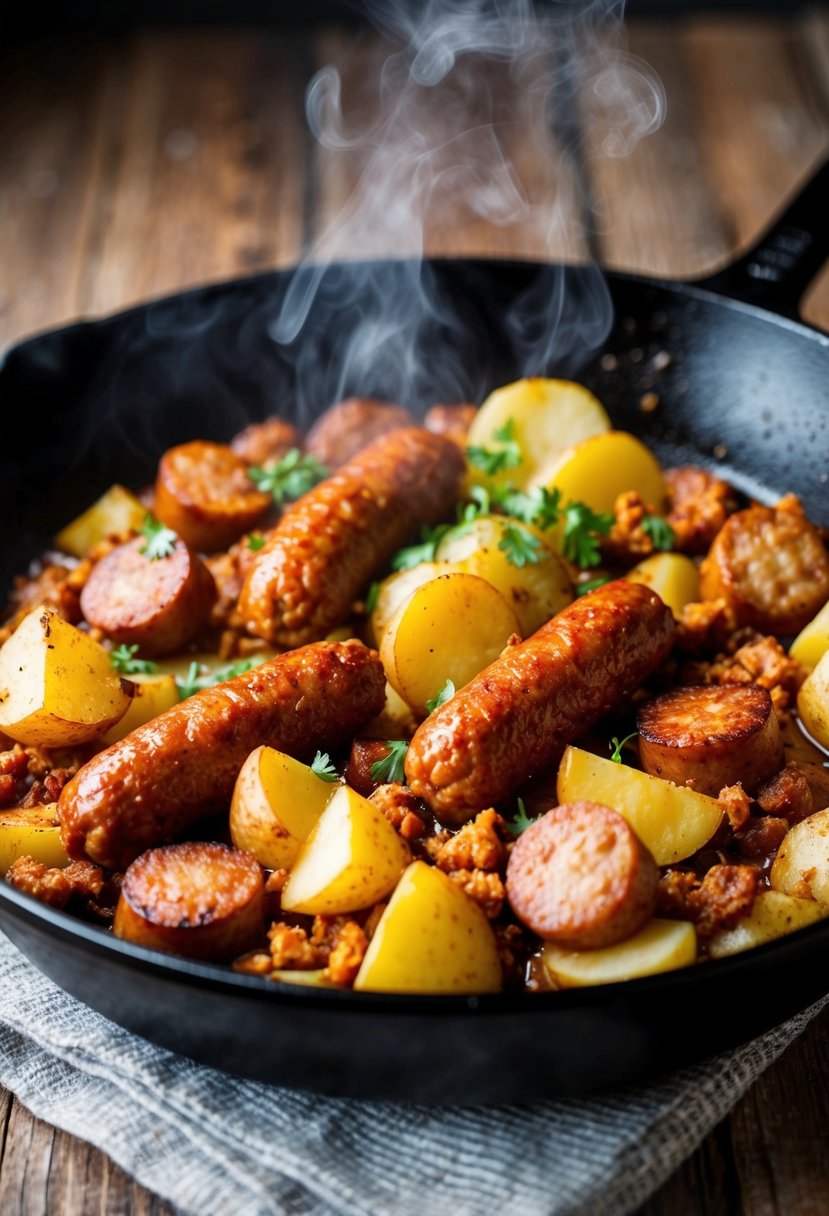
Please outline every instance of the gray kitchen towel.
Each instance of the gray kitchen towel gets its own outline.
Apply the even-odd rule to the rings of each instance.
[[[188,1216],[491,1216],[624,1216],[658,1188],[822,1007],[822,1002],[746,1046],[654,1082],[586,1098],[494,1107],[437,1108],[331,1099],[236,1079],[164,1051],[125,1031],[62,992],[0,935],[0,1079],[35,1115],[99,1147],[133,1177]]]

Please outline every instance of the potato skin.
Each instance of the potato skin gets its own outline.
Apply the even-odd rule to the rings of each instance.
[[[151,560],[140,551],[146,544],[145,538],[138,538],[114,549],[94,566],[81,593],[81,608],[87,621],[118,644],[137,644],[144,655],[155,656],[171,653],[192,640],[206,621],[216,599],[216,587],[212,576],[204,563],[179,539],[170,556]]]
[[[700,570],[700,589],[703,600],[724,598],[735,612],[738,624],[780,636],[797,634],[809,623],[829,597],[829,557],[818,529],[808,521],[797,498],[790,494],[772,508],[756,505],[730,516],[715,538]]]
[[[279,645],[297,646],[324,636],[348,616],[353,603],[373,578],[420,525],[436,523],[447,517],[458,497],[465,464],[461,453],[453,443],[417,427],[387,434],[296,502],[284,515],[253,562],[243,584],[238,608],[247,631]]]
[[[414,417],[402,406],[370,398],[352,397],[335,404],[325,411],[309,430],[306,441],[306,451],[330,471],[336,471],[377,440],[395,430],[411,428],[417,424]]]
[[[584,801],[556,806],[525,830],[514,845],[507,868],[506,891],[515,916],[543,939],[576,949],[597,949],[617,943],[637,932],[652,914],[656,900],[658,869],[652,855],[645,849],[621,815],[605,805]]]
[[[426,719],[412,738],[405,765],[408,783],[444,823],[460,824],[515,791],[532,776],[556,764],[568,745],[635,689],[668,656],[676,627],[671,612],[649,588],[619,579],[572,603],[524,642],[507,648],[503,655]]]
[[[155,487],[155,516],[174,531],[191,547],[201,552],[214,552],[226,548],[263,519],[272,505],[271,495],[258,490],[248,478],[246,462],[226,445],[202,441],[194,441],[168,449],[160,460]]]
[[[310,759],[316,749],[331,747],[350,738],[383,707],[385,680],[377,654],[356,641],[341,643],[321,643],[279,656],[231,680],[198,693],[138,729],[88,762],[63,789],[59,800],[62,839],[70,857],[91,859],[111,868],[122,869],[145,849],[173,840],[198,817],[228,807],[236,778],[250,752],[264,742],[299,759]]]
[[[263,937],[265,910],[265,892],[262,868],[250,854],[216,843],[188,842],[145,851],[129,866],[123,880],[113,923],[113,935],[136,944],[205,961],[226,962],[253,948]]]
[[[672,690],[648,702],[638,711],[637,724],[640,736],[640,760],[646,772],[679,785],[690,784],[698,792],[716,797],[723,788],[739,782],[747,792],[754,793],[764,781],[783,767],[783,749],[778,722],[767,690],[755,684],[727,684],[720,686],[691,686]]]

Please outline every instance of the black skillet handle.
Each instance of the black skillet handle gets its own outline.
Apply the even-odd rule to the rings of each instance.
[[[829,158],[821,166],[770,227],[746,253],[720,271],[694,284],[722,295],[766,308],[781,315],[795,319],[799,318],[799,304],[807,288],[829,256]]]

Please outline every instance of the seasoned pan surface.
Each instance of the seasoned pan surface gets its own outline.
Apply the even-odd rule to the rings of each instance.
[[[350,1095],[434,1102],[513,1100],[583,1091],[647,1074],[737,1043],[776,1023],[823,994],[829,921],[744,955],[626,984],[557,993],[461,998],[402,997],[302,990],[140,950],[0,885],[0,925],[34,962],[70,992],[140,1035],[220,1068],[274,1082]],[[22,437],[16,450],[6,446],[0,488],[6,519],[16,523],[1,561],[4,586],[65,520],[116,479],[138,486],[150,478],[161,450],[188,437],[226,438],[247,419],[299,406],[303,424],[340,394],[393,396],[388,359],[358,378],[342,361],[367,300],[397,300],[411,283],[411,264],[392,262],[326,270],[316,297],[343,301],[335,323],[310,324],[290,347],[274,342],[273,322],[292,279],[290,271],[188,293],[107,320],[45,335],[11,351],[0,374],[0,396]],[[575,376],[597,392],[617,425],[643,436],[665,463],[692,461],[719,468],[744,491],[768,500],[794,488],[815,520],[829,525],[826,473],[829,453],[829,338],[748,304],[724,301],[708,290],[610,275],[607,280],[615,321],[596,355],[530,367],[506,320],[523,301],[542,299],[578,270],[481,260],[427,263],[430,292],[440,305],[423,333],[405,404],[421,409],[438,400],[474,399],[527,370]],[[310,391],[302,378],[310,360],[324,370]],[[644,394],[658,395],[656,410],[643,410]]]

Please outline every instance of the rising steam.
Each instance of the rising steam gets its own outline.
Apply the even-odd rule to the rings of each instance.
[[[486,368],[464,365],[465,326],[475,323],[446,298],[439,274],[423,253],[493,253],[506,247],[547,263],[575,255],[581,266],[551,268],[503,307],[504,333],[517,374],[572,373],[606,338],[613,316],[601,271],[590,263],[590,202],[584,179],[580,132],[590,123],[591,146],[610,156],[625,155],[663,120],[664,98],[651,69],[626,52],[622,35],[623,0],[550,0],[544,5],[525,0],[370,0],[369,11],[386,44],[374,60],[358,45],[350,65],[325,65],[307,86],[306,107],[309,125],[321,148],[323,172],[354,183],[345,202],[312,243],[270,327],[271,336],[295,361],[299,414],[306,415],[349,393],[382,395],[413,406],[436,394],[445,399],[479,399],[489,387]],[[370,259],[407,258],[394,275],[393,291],[383,269]],[[434,360],[440,350],[441,368],[436,378]]]

